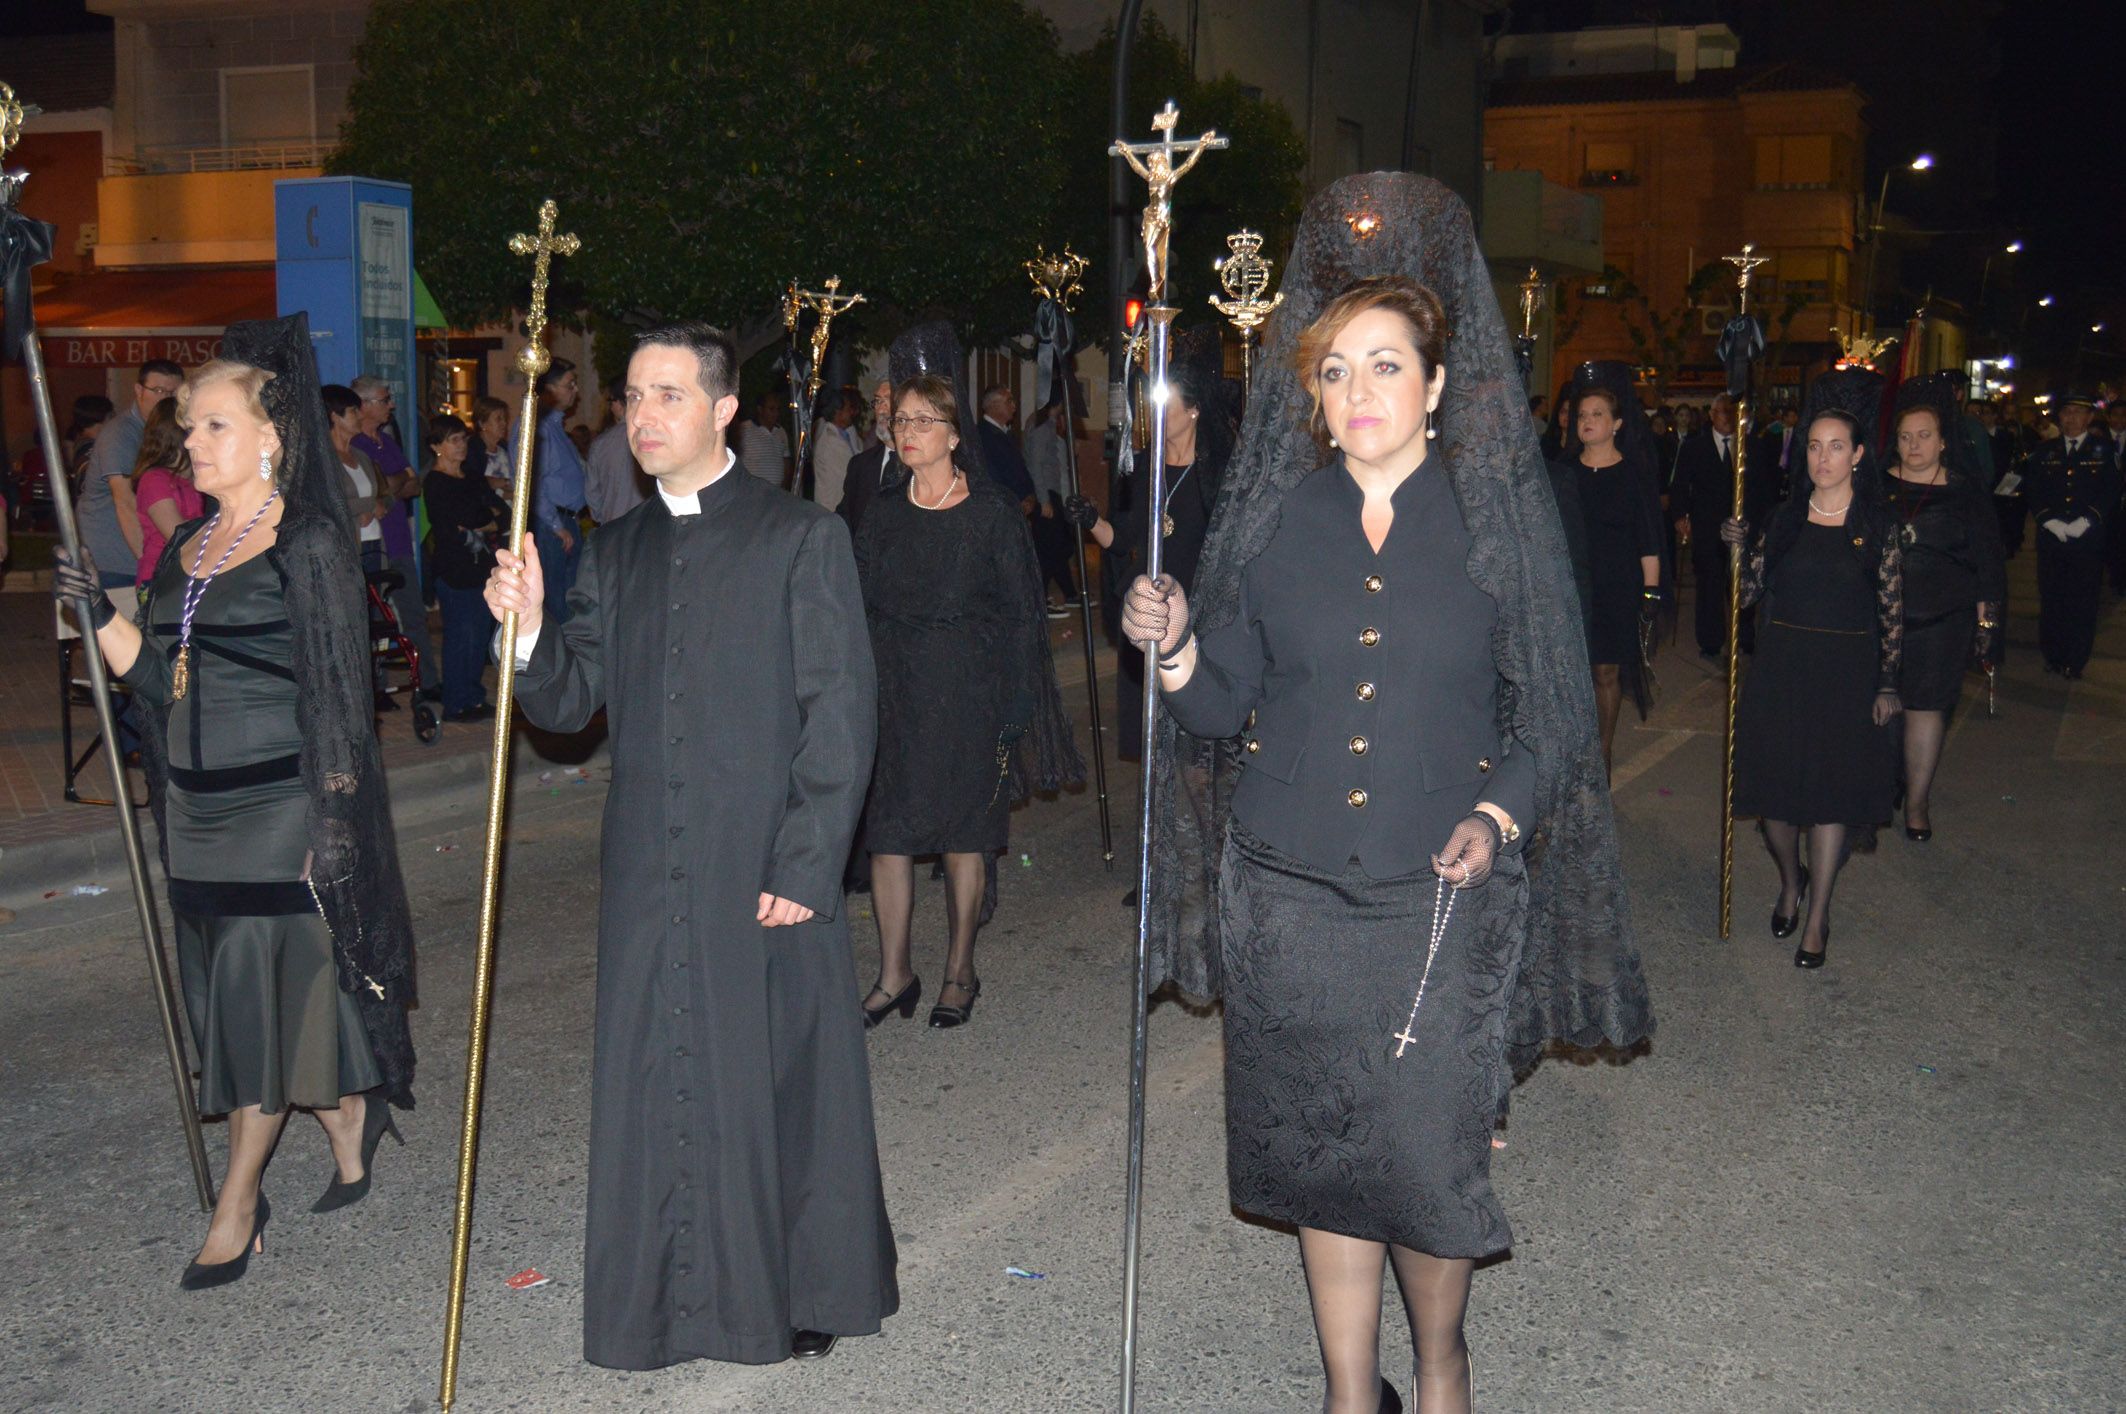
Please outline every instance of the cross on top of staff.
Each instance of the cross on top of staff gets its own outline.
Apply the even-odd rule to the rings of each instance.
[[[1165,305],[1168,239],[1171,228],[1171,189],[1192,168],[1205,151],[1229,147],[1229,140],[1209,130],[1197,138],[1176,142],[1173,135],[1179,119],[1178,108],[1170,99],[1152,122],[1160,137],[1148,142],[1133,143],[1119,138],[1109,146],[1108,155],[1122,158],[1148,185],[1148,198],[1141,227],[1151,306]],[[1178,152],[1186,157],[1177,167],[1174,159]]]
[[[541,341],[546,323],[546,302],[550,260],[553,254],[574,255],[580,248],[579,238],[573,233],[555,234],[558,211],[557,204],[550,198],[541,204],[537,235],[514,234],[508,244],[511,252],[519,256],[532,255],[535,261],[531,287],[531,303],[526,322],[527,342],[516,358],[518,369],[534,378],[545,372],[550,363],[550,358]]]
[[[1755,255],[1755,244],[1746,242],[1740,254],[1724,256],[1723,260],[1737,268],[1740,295],[1746,300],[1752,274],[1756,268],[1769,262],[1769,257]]]

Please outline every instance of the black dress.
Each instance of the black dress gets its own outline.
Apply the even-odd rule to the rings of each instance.
[[[304,879],[309,799],[299,773],[304,742],[296,716],[293,639],[279,575],[262,554],[214,578],[194,612],[188,693],[169,702],[164,830],[181,986],[200,1066],[199,1109],[212,1115],[255,1104],[272,1114],[289,1106],[336,1108],[342,1095],[369,1090],[383,1082],[356,1004],[338,985],[332,938]],[[161,697],[169,677],[142,671],[151,658],[169,661],[179,640],[189,543],[166,557],[151,586],[140,658],[127,677],[137,691]]]
[[[1591,588],[1589,662],[1596,664],[1637,663],[1639,656],[1638,624],[1645,585],[1641,557],[1661,557],[1662,547],[1658,510],[1649,488],[1627,460],[1599,469],[1573,462],[1585,526]]]
[[[1999,627],[1987,633],[1987,643],[1976,643],[1979,605],[1991,607],[1986,617],[1998,623],[2005,592],[2004,568],[1996,513],[1975,481],[1956,478],[1941,486],[1914,484],[1893,476],[1887,478],[1886,493],[1891,513],[1903,528],[1905,630],[1899,691],[1906,710],[1946,711],[1954,708],[1975,649],[1989,658]]]
[[[1471,890],[1442,892],[1428,860],[1479,801],[1503,808],[1527,836],[1535,831],[1534,758],[1498,721],[1500,678],[1493,654],[1498,607],[1468,576],[1471,539],[1452,489],[1434,466],[1423,466],[1393,493],[1394,521],[1378,553],[1362,532],[1363,493],[1339,463],[1287,492],[1273,540],[1245,569],[1238,617],[1201,638],[1197,671],[1163,699],[1183,729],[1210,740],[1244,731],[1241,775],[1218,878],[1223,971],[1229,1189],[1234,1206],[1253,1214],[1447,1257],[1488,1257],[1511,1246],[1511,1230],[1489,1178],[1491,1132],[1510,1081],[1504,1034],[1528,933],[1528,879],[1517,846],[1500,852],[1491,878]],[[1423,972],[1436,906],[1454,900],[1406,1053],[1395,1055]]]
[[[1008,776],[1012,749],[1035,707],[1036,673],[1049,670],[1031,651],[1047,632],[1037,562],[1028,525],[1011,493],[984,477],[974,476],[967,497],[944,510],[922,510],[901,490],[881,495],[866,511],[855,547],[878,680],[878,745],[864,821],[864,846],[871,855],[998,852],[1008,844],[1008,816],[1015,796]]]
[[[1897,684],[1902,623],[1899,546],[1894,535],[1875,550],[1848,520],[1847,526],[1800,523],[1767,572],[1763,540],[1745,568],[1744,602],[1762,597],[1756,653],[1743,686],[1737,716],[1735,811],[1793,825],[1840,824],[1871,826],[1890,817],[1897,773],[1895,725],[1875,726],[1872,714],[1878,692]]]

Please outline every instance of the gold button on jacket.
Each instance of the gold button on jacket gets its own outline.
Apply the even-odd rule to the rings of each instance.
[[[1354,736],[1350,739],[1349,748],[1352,754],[1363,756],[1369,748],[1369,744],[1364,736]]]
[[[1360,632],[1359,639],[1361,644],[1368,647],[1376,646],[1381,638],[1377,629],[1368,626]]]
[[[1362,808],[1366,805],[1368,798],[1366,791],[1353,788],[1347,796],[1348,803],[1354,808]]]

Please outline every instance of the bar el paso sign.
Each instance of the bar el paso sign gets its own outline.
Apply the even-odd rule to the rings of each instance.
[[[133,331],[41,329],[46,362],[52,368],[135,368],[152,359],[166,359],[188,368],[206,363],[220,355],[224,331],[220,329]]]

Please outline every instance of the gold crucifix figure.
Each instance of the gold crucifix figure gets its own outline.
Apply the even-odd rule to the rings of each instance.
[[[1205,150],[1229,147],[1228,139],[1208,130],[1198,138],[1177,143],[1173,136],[1180,114],[1171,99],[1152,121],[1160,137],[1149,142],[1131,143],[1117,139],[1109,148],[1109,156],[1121,156],[1136,174],[1148,183],[1149,195],[1142,219],[1141,231],[1147,266],[1149,304],[1164,305],[1168,264],[1168,244],[1171,228],[1171,194],[1173,186],[1192,169]],[[1175,166],[1176,153],[1185,153],[1185,160]]]
[[[1755,269],[1769,262],[1769,258],[1756,255],[1754,244],[1745,242],[1740,255],[1723,256],[1723,260],[1736,268],[1738,276],[1738,314],[1747,315],[1749,306],[1749,291],[1753,273]]]
[[[535,257],[531,288],[531,303],[526,322],[527,343],[517,356],[517,368],[534,380],[548,368],[551,358],[543,344],[543,335],[547,322],[546,305],[551,257],[555,254],[574,255],[580,249],[580,240],[572,233],[555,234],[558,206],[551,198],[541,204],[537,235],[515,234],[510,238],[509,249],[514,255]]]
[[[807,399],[816,397],[822,382],[824,356],[830,336],[831,321],[839,314],[866,300],[861,293],[844,296],[839,294],[840,276],[829,277],[822,291],[798,290],[793,280],[791,297],[813,310],[818,317],[810,336],[810,362],[807,384]],[[794,316],[786,306],[785,322],[794,328]]]

